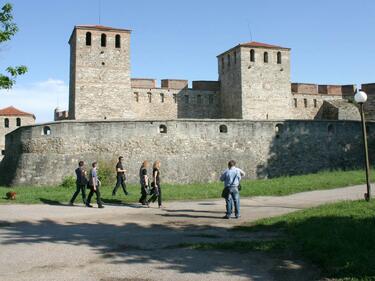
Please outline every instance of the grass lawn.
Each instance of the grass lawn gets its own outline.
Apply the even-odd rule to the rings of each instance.
[[[323,277],[332,278],[338,278],[341,280],[375,280],[375,201],[367,202],[363,201],[344,202],[329,204],[314,208],[296,212],[278,217],[260,220],[250,224],[239,227],[239,229],[248,231],[267,230],[271,230],[284,231],[287,236],[287,247],[304,256],[320,267],[322,271]]]
[[[314,174],[286,177],[262,180],[247,180],[242,182],[242,187],[241,196],[246,197],[253,196],[272,195],[277,196],[319,189],[327,189],[347,186],[364,183],[364,171],[360,170],[354,171],[344,171],[322,172]],[[0,203],[39,203],[56,204],[68,202],[75,189],[73,186],[69,188],[60,186],[50,187],[29,187],[0,187]],[[222,183],[176,185],[166,184],[162,186],[164,200],[193,200],[215,198],[220,198],[222,187]],[[129,202],[136,202],[140,195],[140,187],[137,185],[129,185],[130,196],[125,197],[121,189],[119,189],[117,196],[113,198],[111,194],[113,186],[103,186],[101,190],[103,201],[107,203],[118,203],[122,201]],[[17,200],[11,201],[5,199],[5,194],[11,190],[17,192]],[[80,202],[82,197],[78,197],[76,202]],[[375,170],[370,174],[375,175]]]

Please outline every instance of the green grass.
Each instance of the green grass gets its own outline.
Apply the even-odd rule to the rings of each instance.
[[[278,240],[271,240],[249,241],[232,241],[228,242],[208,243],[185,243],[179,244],[174,247],[202,250],[226,250],[243,252],[252,251],[259,251],[266,252],[278,250],[282,250],[286,248],[289,243],[285,240],[280,239]]]
[[[240,230],[251,231],[265,230],[270,231],[285,231],[290,249],[291,249],[309,259],[321,268],[323,277],[332,278],[339,278],[342,280],[375,280],[375,201],[368,202],[363,201],[344,202],[329,204],[314,208],[296,212],[278,217],[260,220],[250,224],[239,227]]]
[[[262,180],[248,180],[242,182],[242,187],[241,196],[245,197],[266,195],[271,196],[278,196],[307,191],[321,189],[327,189],[347,186],[364,183],[364,172],[359,169],[354,171],[342,171],[322,172],[314,174],[284,177]],[[75,188],[71,188],[58,186],[52,187],[29,187],[0,187],[0,203],[45,203],[56,204],[68,202]],[[216,182],[217,183],[199,184],[188,184],[174,185],[168,184],[162,185],[163,195],[163,200],[193,200],[215,198],[220,198],[222,187],[222,183]],[[140,195],[140,189],[138,185],[129,185],[130,196],[125,198],[120,188],[117,197],[112,198],[111,194],[113,186],[103,186],[101,192],[105,202],[110,203],[118,203],[120,199],[129,202],[136,202]],[[11,201],[5,199],[5,193],[11,190],[17,192],[17,200]],[[375,175],[374,169],[371,174]],[[79,202],[80,196],[76,201]]]

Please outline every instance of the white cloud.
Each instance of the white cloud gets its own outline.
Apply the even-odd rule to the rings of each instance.
[[[68,97],[69,87],[64,81],[55,79],[50,79],[38,82],[27,85],[17,85],[10,90],[0,90],[0,108],[8,107],[12,105],[23,111],[29,112],[35,114],[37,123],[47,122],[53,120],[54,109],[58,106],[63,109],[67,109],[68,105]]]

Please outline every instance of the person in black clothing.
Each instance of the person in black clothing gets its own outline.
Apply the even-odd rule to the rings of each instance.
[[[153,178],[152,187],[153,187],[151,192],[152,196],[151,197],[148,201],[148,203],[153,202],[155,202],[157,198],[158,200],[158,205],[160,209],[162,206],[162,193],[160,183],[160,168],[161,164],[160,161],[155,161],[153,165],[153,175],[152,173]]]
[[[143,205],[148,205],[147,199],[149,182],[147,171],[149,164],[147,160],[145,160],[142,164],[139,173],[141,189],[141,196],[139,200],[139,204],[140,203]]]
[[[118,163],[116,164],[117,180],[117,181],[112,193],[112,196],[115,196],[118,188],[121,185],[125,195],[128,195],[128,192],[126,188],[125,179],[125,174],[126,170],[123,168],[123,164],[122,163],[123,157],[121,156],[117,159],[119,159]]]
[[[87,177],[87,174],[83,166],[84,166],[84,161],[79,161],[79,167],[75,170],[76,176],[76,190],[72,197],[70,201],[70,205],[73,206],[74,204],[74,202],[79,193],[81,192],[82,196],[83,203],[86,204],[86,189],[88,181],[86,175]]]
[[[98,178],[97,169],[97,163],[95,162],[93,163],[92,164],[92,168],[90,171],[89,179],[89,183],[88,185],[90,189],[90,192],[87,199],[86,204],[87,207],[94,207],[90,204],[91,200],[91,199],[94,193],[96,194],[97,204],[98,204],[98,208],[104,208],[103,204],[101,200],[100,187],[100,182]]]

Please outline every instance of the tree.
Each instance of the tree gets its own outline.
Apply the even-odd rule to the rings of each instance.
[[[1,8],[0,15],[0,44],[4,42],[8,41],[17,33],[18,29],[17,25],[13,21],[12,9],[13,10],[11,3],[7,3]],[[11,89],[15,82],[16,77],[23,74],[27,73],[27,67],[23,65],[19,66],[13,67],[10,66],[6,68],[7,75],[1,74],[0,72],[0,89]]]

